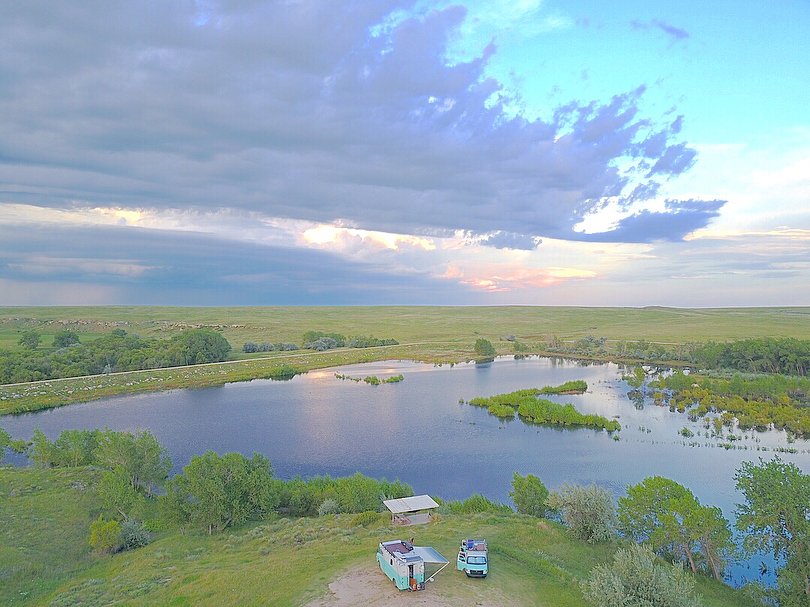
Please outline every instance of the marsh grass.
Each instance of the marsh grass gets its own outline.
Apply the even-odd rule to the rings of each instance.
[[[576,380],[557,386],[548,386],[539,389],[535,388],[527,389],[486,397],[476,397],[467,402],[473,406],[486,407],[489,413],[502,419],[514,418],[515,412],[524,422],[542,425],[585,427],[607,430],[609,432],[619,431],[621,427],[620,423],[595,414],[582,414],[571,404],[560,404],[544,399],[537,398],[538,395],[583,393],[587,388],[586,381]]]

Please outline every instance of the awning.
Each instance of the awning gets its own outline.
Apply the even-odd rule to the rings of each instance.
[[[447,564],[449,561],[445,558],[432,547],[426,546],[414,546],[412,552],[412,553],[420,557],[425,563],[442,564]]]
[[[448,565],[449,561],[446,559],[432,547],[426,546],[414,546],[411,553],[420,557],[425,564],[425,578],[432,581],[433,577]]]
[[[437,508],[440,506],[428,495],[420,495],[416,496],[392,499],[383,501],[384,505],[394,514],[413,512],[428,509]]]

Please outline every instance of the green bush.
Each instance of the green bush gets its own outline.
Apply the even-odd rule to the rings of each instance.
[[[582,584],[582,589],[586,598],[596,607],[698,607],[699,603],[693,594],[694,580],[678,565],[669,565],[657,564],[655,554],[647,548],[635,544],[617,551],[612,565],[599,565],[592,570],[590,575]]]
[[[481,357],[490,358],[494,357],[496,355],[496,351],[494,347],[490,341],[483,338],[478,338],[474,345],[474,350],[477,355]]]
[[[53,340],[53,347],[58,348],[70,347],[71,345],[80,343],[78,333],[69,329],[63,329],[55,334]]]
[[[120,550],[130,550],[145,546],[151,542],[151,535],[142,522],[133,520],[128,520],[121,524],[121,529],[119,539]]]
[[[519,353],[531,352],[531,347],[518,341],[514,341],[513,346],[514,352]]]
[[[349,339],[346,345],[351,348],[360,348],[375,347],[391,345],[399,345],[398,341],[392,338],[385,338],[381,339],[370,336],[356,336]]]
[[[344,347],[346,344],[346,337],[338,333],[327,333],[319,331],[309,331],[304,334],[303,339],[304,348],[311,349],[318,351],[323,351],[335,348]]]
[[[340,506],[336,499],[332,498],[327,498],[322,502],[318,508],[318,516],[323,516],[331,514],[336,514],[340,512]]]
[[[330,497],[339,503],[339,511],[345,513],[357,513],[383,509],[382,499],[404,497],[414,495],[411,487],[399,481],[376,480],[358,473],[349,477],[333,478],[328,476],[316,477],[306,480],[297,477],[287,481],[279,481],[278,489],[280,496],[279,511],[290,516],[314,516],[318,514],[318,506]]]
[[[360,526],[365,527],[380,522],[381,518],[381,514],[375,511],[364,511],[354,516],[351,520],[351,526],[356,527]]]
[[[460,501],[449,501],[441,505],[441,510],[454,514],[468,514],[489,512],[490,513],[511,513],[512,511],[508,505],[497,503],[480,494],[475,494],[464,500]]]
[[[112,553],[118,550],[121,531],[121,526],[119,522],[114,520],[107,521],[100,517],[90,525],[90,529],[89,544],[95,551],[101,554]]]
[[[569,528],[575,536],[590,543],[610,541],[615,535],[616,516],[611,492],[595,485],[582,486],[565,484],[561,487],[559,491],[551,493],[547,500],[548,507],[559,512],[563,521]]]
[[[35,330],[24,330],[18,342],[19,346],[20,345],[27,349],[34,350],[40,345],[41,341],[41,337],[39,332]]]

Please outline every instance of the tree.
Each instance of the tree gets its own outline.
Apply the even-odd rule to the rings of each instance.
[[[686,519],[685,524],[690,534],[690,538],[699,544],[701,554],[712,576],[718,580],[723,580],[723,571],[733,549],[732,534],[727,520],[723,517],[721,509],[717,507],[700,506],[691,510]]]
[[[151,495],[155,487],[163,484],[171,468],[171,461],[166,452],[151,432],[145,431],[135,434],[106,430],[101,433],[96,454],[96,458],[99,465],[125,476],[133,489],[144,491],[147,495]]]
[[[582,486],[565,484],[556,492],[551,493],[546,501],[550,509],[560,512],[563,520],[575,536],[590,543],[594,543],[608,541],[615,536],[615,526],[616,518],[612,495],[605,489],[594,485]]]
[[[97,446],[100,432],[96,430],[63,430],[53,444],[53,458],[52,465],[62,467],[74,467],[90,465],[95,463],[95,450]]]
[[[128,475],[120,469],[105,471],[102,475],[97,487],[97,491],[103,507],[106,511],[111,512],[117,517],[125,521],[130,519],[133,512],[143,504],[144,498],[131,484]]]
[[[795,464],[784,462],[778,457],[756,465],[751,462],[743,462],[735,477],[738,489],[745,497],[746,502],[737,506],[737,528],[745,533],[744,546],[752,551],[765,550],[772,552],[775,558],[785,560],[785,565],[778,573],[778,594],[781,605],[806,605],[810,600],[810,475],[804,474]]]
[[[308,344],[324,339],[330,340],[334,345],[330,347],[338,348],[339,347],[344,347],[346,343],[346,339],[345,335],[338,333],[330,333],[319,331],[306,331],[303,336],[302,342],[305,348],[309,348]]]
[[[35,330],[26,330],[22,332],[22,333],[18,343],[25,348],[30,350],[34,350],[40,345],[41,341],[41,337],[39,332]]]
[[[623,378],[628,384],[631,388],[637,389],[641,388],[646,378],[646,374],[644,370],[641,366],[634,367],[632,375],[625,375]]]
[[[549,494],[548,490],[539,478],[531,474],[529,474],[524,477],[515,472],[513,475],[512,488],[510,495],[515,505],[517,512],[533,516],[540,517],[545,516],[547,509],[546,500]]]
[[[587,600],[597,607],[698,607],[699,603],[693,595],[694,580],[688,577],[681,566],[675,564],[669,565],[657,564],[655,554],[648,548],[636,544],[617,551],[612,565],[600,565],[594,568],[587,580],[582,583],[583,592]]]
[[[719,508],[703,507],[689,490],[672,480],[655,476],[627,489],[627,495],[619,499],[618,512],[620,526],[627,535],[636,541],[648,543],[655,552],[661,554],[667,553],[685,560],[693,572],[697,572],[703,558],[707,567],[717,579],[721,578],[724,565],[732,546],[730,529]]]
[[[5,450],[11,443],[11,436],[7,431],[0,427],[0,462],[2,462],[4,455]]]
[[[490,341],[486,339],[482,338],[478,338],[475,343],[474,348],[475,353],[481,357],[490,358],[494,357],[496,355],[496,351],[494,347]]]
[[[63,329],[55,334],[53,340],[53,346],[56,348],[62,348],[71,346],[71,345],[80,343],[78,332],[68,329]]]
[[[174,364],[185,365],[224,361],[231,350],[231,344],[219,333],[210,329],[191,329],[184,331],[171,339],[169,347]]]
[[[211,450],[200,456],[194,456],[182,472],[169,483],[167,503],[176,509],[172,516],[180,520],[187,519],[207,529],[209,534],[266,514],[278,507],[278,497],[272,477],[270,462],[263,456],[255,452],[250,460],[239,453],[230,453],[220,456]]]
[[[54,446],[40,429],[35,429],[32,438],[31,457],[35,464],[42,467],[50,467],[54,464],[55,454]]]
[[[334,495],[341,512],[360,512],[370,510],[376,510],[382,506],[382,499],[379,481],[358,473],[351,476],[335,480]]]

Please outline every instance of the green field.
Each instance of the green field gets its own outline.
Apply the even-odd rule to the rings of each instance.
[[[432,341],[466,344],[477,335],[493,340],[510,334],[528,342],[556,336],[561,339],[575,339],[590,335],[616,340],[646,340],[673,343],[758,337],[785,337],[810,338],[810,308],[737,308],[715,309],[537,307],[515,306],[491,307],[254,307],[220,308],[106,306],[102,307],[46,307],[0,308],[0,347],[15,347],[21,329],[35,328],[42,331],[44,344],[57,330],[68,327],[86,334],[102,334],[119,327],[144,336],[168,337],[185,328],[202,326],[217,329],[238,349],[245,341],[298,342],[305,331],[317,330],[395,338],[401,342]]]
[[[452,605],[471,605],[483,600],[496,605],[506,596],[513,605],[583,606],[578,583],[595,565],[609,561],[618,544],[592,546],[575,539],[556,523],[515,514],[440,515],[438,522],[403,530],[389,527],[389,517],[383,514],[368,527],[353,526],[354,514],[298,519],[275,518],[212,536],[192,531],[162,531],[150,546],[111,556],[95,556],[87,544],[88,525],[99,512],[94,489],[98,473],[91,469],[0,469],[0,595],[0,605],[98,606],[103,605],[302,605],[327,593],[327,583],[358,567],[367,572],[368,583],[376,585],[385,578],[375,570],[374,552],[379,541],[414,535],[418,544],[432,545],[452,561],[461,537],[486,536],[491,548],[492,574],[485,580],[470,580],[448,566],[420,597],[434,596]],[[697,588],[705,606],[725,607],[753,605],[739,592],[700,575]],[[399,592],[383,583],[383,592],[395,598]]]

